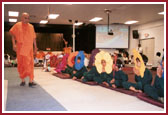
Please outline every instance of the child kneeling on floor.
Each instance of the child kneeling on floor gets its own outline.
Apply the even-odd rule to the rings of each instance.
[[[123,67],[122,62],[120,59],[117,59],[116,64],[113,70],[114,70],[112,73],[112,79],[110,81],[110,86],[112,86],[114,88],[119,87],[123,87],[123,82],[129,81],[128,80],[128,75],[126,74],[122,71],[122,65]]]
[[[79,53],[77,51],[72,53],[68,56],[67,63],[66,67],[65,65],[65,70],[60,71],[62,72],[62,74],[66,75],[71,76],[71,75],[73,71],[73,67],[75,63],[76,55]]]
[[[108,52],[100,51],[102,52],[97,53],[95,57],[95,66],[93,66],[89,72],[83,74],[85,75],[82,78],[82,82],[94,81],[95,82],[99,84],[104,84],[108,86],[109,83],[108,82],[111,77],[110,77],[112,70],[112,63],[113,65],[111,57]]]
[[[150,85],[152,81],[152,75],[150,71],[146,68],[143,59],[146,59],[144,58],[142,59],[141,55],[135,50],[133,51],[134,55],[134,59],[135,67],[134,66],[133,70],[135,74],[135,79],[136,83],[127,82],[123,82],[123,87],[128,90],[131,90],[135,92],[139,92],[140,93],[144,91],[145,84],[146,85]]]
[[[84,67],[84,62],[85,56],[83,51],[79,51],[78,55],[76,57],[75,63],[73,67],[73,69],[71,74],[71,78],[74,80],[78,79],[82,79],[81,78],[86,71],[87,73],[87,70],[85,66]]]
[[[156,100],[158,100],[163,103],[164,103],[164,58],[162,58],[161,66],[160,64],[157,69],[157,74],[155,78],[155,80],[153,86],[149,85],[146,85],[144,88],[144,92],[150,97]]]
[[[84,82],[94,81],[94,77],[99,75],[97,71],[95,66],[91,66],[93,67],[90,69],[90,71],[84,73],[81,79],[83,83]]]

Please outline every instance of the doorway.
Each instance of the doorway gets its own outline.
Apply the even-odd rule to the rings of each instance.
[[[149,38],[147,39],[142,39],[140,40],[141,46],[143,49],[143,54],[147,56],[148,58],[148,63],[149,65],[153,64],[154,57],[155,45],[155,39],[153,38]]]

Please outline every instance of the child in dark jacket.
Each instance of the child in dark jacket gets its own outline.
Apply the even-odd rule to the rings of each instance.
[[[164,70],[164,57],[162,60],[162,64],[158,66],[157,71],[157,76],[156,74],[155,80],[153,86],[149,85],[147,85],[144,87],[144,91],[147,95],[156,100],[158,100],[163,103],[164,103],[164,76],[163,78],[164,73],[163,68]]]
[[[123,82],[129,81],[128,80],[128,75],[126,74],[122,71],[122,67],[123,65],[121,60],[119,59],[117,59],[116,64],[113,70],[114,70],[112,73],[112,79],[110,81],[110,85],[114,88],[119,87],[123,87]]]

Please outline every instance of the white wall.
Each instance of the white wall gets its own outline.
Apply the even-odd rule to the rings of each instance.
[[[155,39],[155,46],[154,53],[155,55],[157,51],[158,53],[158,51],[162,53],[160,54],[163,54],[164,42],[164,20],[162,20],[164,19],[160,20],[144,24],[136,26],[131,26],[130,29],[130,33],[129,46],[128,51],[131,56],[132,54],[132,49],[137,47],[139,42],[139,40],[137,39],[133,39],[132,30],[138,30],[140,40],[141,39],[148,39],[146,38],[145,38],[144,34],[147,33],[149,34],[148,38],[150,38],[154,37]],[[116,50],[114,49],[100,49],[102,50],[110,52],[108,53],[112,53]],[[155,57],[157,56],[154,56],[154,60],[156,60]]]
[[[102,52],[102,50],[110,53],[110,54],[114,54],[115,49],[109,48],[111,49],[100,49]]]
[[[147,33],[149,34],[148,38],[150,38],[154,37],[155,39],[155,45],[154,54],[159,51],[160,52],[163,54],[164,42],[164,20],[162,20],[164,19],[160,20],[144,24],[137,26],[131,26],[130,31],[130,39],[128,52],[132,54],[132,49],[137,47],[139,42],[138,41],[137,39],[133,39],[132,32],[132,30],[138,30],[140,40],[141,39],[148,39],[146,38],[145,38],[144,34]],[[156,55],[155,57],[154,55],[154,61],[155,59]]]

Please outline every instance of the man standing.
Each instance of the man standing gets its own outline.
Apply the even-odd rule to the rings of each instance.
[[[21,22],[16,23],[10,30],[10,34],[12,35],[12,39],[13,49],[16,53],[17,55],[18,70],[20,77],[22,81],[20,85],[21,86],[25,86],[25,82],[24,78],[28,76],[29,76],[29,87],[34,87],[32,86],[37,85],[33,82],[34,76],[34,65],[33,50],[35,54],[37,51],[36,40],[36,36],[33,25],[32,26],[29,22],[29,14],[27,13],[22,13],[21,20]],[[34,45],[34,51],[33,48],[33,43]]]

